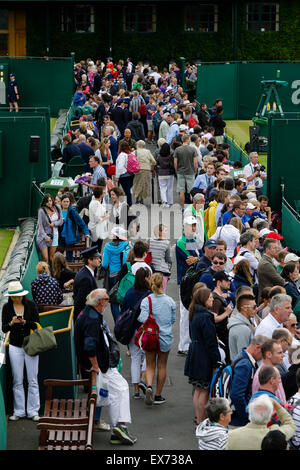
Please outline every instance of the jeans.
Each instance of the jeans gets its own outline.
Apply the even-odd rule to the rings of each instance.
[[[26,366],[26,370],[28,382],[27,411],[27,416],[30,418],[37,415],[40,407],[40,401],[38,381],[38,374],[39,356],[30,356],[26,354],[23,348],[10,345],[9,348],[9,356],[12,370],[13,380],[14,411],[14,415],[21,417],[26,416],[25,405],[25,394],[23,385],[24,375],[24,365]]]
[[[131,206],[132,204],[132,199],[131,190],[133,183],[134,175],[129,175],[131,176],[121,176],[119,180],[119,185],[121,185],[124,192],[127,198],[127,202],[128,206]]]

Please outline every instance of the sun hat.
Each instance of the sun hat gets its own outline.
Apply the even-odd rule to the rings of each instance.
[[[117,237],[122,240],[127,240],[127,230],[120,226],[114,226],[111,231],[111,234],[116,236]]]
[[[25,290],[20,282],[21,281],[11,281],[8,286],[8,290],[7,293],[4,294],[4,296],[24,296],[28,294],[30,292],[26,290]]]

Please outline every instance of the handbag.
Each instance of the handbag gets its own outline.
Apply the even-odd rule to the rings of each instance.
[[[49,326],[44,328],[42,328],[40,324],[36,322],[37,328],[35,331],[31,330],[30,335],[26,336],[23,341],[23,348],[26,353],[30,356],[35,356],[43,352],[56,348],[57,344],[55,336],[53,332],[53,326]]]
[[[153,315],[152,310],[152,301],[150,296],[148,296],[149,308],[149,315],[146,321],[142,324],[138,330],[135,335],[134,342],[136,346],[145,351],[154,351],[158,354],[160,353],[159,332],[159,327]]]
[[[106,376],[100,372],[97,374],[96,379],[97,400],[97,407],[107,406],[110,404],[109,387],[109,382]]]
[[[110,368],[114,368],[118,366],[120,359],[120,348],[118,343],[111,335],[104,325],[102,325],[102,329],[105,334],[106,334],[109,344],[109,366]]]

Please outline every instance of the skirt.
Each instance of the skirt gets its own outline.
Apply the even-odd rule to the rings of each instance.
[[[142,199],[147,198],[151,196],[150,189],[150,178],[151,174],[150,170],[140,170],[139,172],[135,174],[133,184],[133,195],[135,198]]]
[[[188,382],[194,386],[194,387],[198,387],[202,389],[209,390],[210,388],[210,383],[200,379],[190,377]]]

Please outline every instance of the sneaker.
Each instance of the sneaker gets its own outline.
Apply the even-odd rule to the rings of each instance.
[[[153,403],[153,392],[152,387],[147,387],[145,397],[145,404],[149,405],[150,407]]]
[[[123,427],[125,426],[118,425],[113,428],[113,434],[120,440],[122,444],[129,445],[133,445],[137,440],[137,438],[129,435],[127,428]]]
[[[115,445],[121,445],[122,443],[122,442],[119,438],[119,437],[114,434],[112,434],[110,440],[110,444]]]
[[[142,394],[146,394],[147,386],[145,382],[144,381],[140,381],[138,387],[139,385],[139,389],[144,393]]]
[[[134,393],[133,396],[134,399],[140,399],[141,397],[140,393],[138,392],[136,393]]]
[[[97,425],[95,425],[94,430],[97,431],[106,432],[110,431],[110,426],[109,424],[104,422],[105,421],[99,421],[101,422]]]
[[[39,421],[40,417],[37,415],[34,416],[30,418],[30,419],[35,422]]]
[[[162,395],[158,396],[155,395],[155,397],[153,403],[154,404],[158,405],[161,404],[165,403],[166,399],[161,396]]]
[[[186,351],[184,351],[178,350],[177,355],[183,356],[187,356],[188,352]]]
[[[11,415],[9,418],[10,421],[16,421],[20,419],[20,417],[15,415]]]

